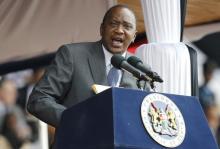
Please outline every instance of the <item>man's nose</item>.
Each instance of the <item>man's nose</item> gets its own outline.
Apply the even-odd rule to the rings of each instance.
[[[121,34],[125,33],[124,32],[124,27],[121,25],[120,25],[116,28],[115,32]]]

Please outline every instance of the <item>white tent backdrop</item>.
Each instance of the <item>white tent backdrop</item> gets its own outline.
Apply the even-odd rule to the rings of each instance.
[[[114,4],[114,0],[45,0],[0,0],[0,63],[10,61],[26,58],[55,51],[61,44],[74,42],[85,41],[94,41],[99,39],[99,27],[103,16],[107,9]]]
[[[148,44],[145,44],[139,47],[136,52],[136,55],[142,59],[145,63],[150,65],[154,71],[158,72],[159,76],[160,74],[164,81],[162,84],[156,83],[156,87],[157,91],[167,93],[177,94],[184,95],[191,95],[191,76],[190,59],[188,50],[184,43],[180,43],[181,19],[180,0],[141,0],[142,5],[143,9],[145,23],[145,27],[147,31]]]

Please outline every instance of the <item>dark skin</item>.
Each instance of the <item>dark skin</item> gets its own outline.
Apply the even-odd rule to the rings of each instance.
[[[104,46],[110,53],[115,54],[121,54],[125,52],[132,41],[134,41],[136,34],[136,20],[134,14],[129,9],[121,7],[113,8],[106,20],[101,25],[100,29],[100,33],[102,37],[102,41]]]

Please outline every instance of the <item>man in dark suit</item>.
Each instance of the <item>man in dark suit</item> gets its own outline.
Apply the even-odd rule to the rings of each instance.
[[[116,54],[120,54],[124,56],[128,55],[126,51],[131,42],[134,41],[136,30],[136,19],[134,13],[127,7],[123,5],[116,5],[108,10],[105,15],[102,23],[100,27],[101,40],[97,42],[79,43],[63,45],[58,51],[54,60],[50,66],[47,69],[42,79],[38,82],[30,96],[27,108],[30,113],[45,122],[55,127],[58,126],[63,111],[68,108],[94,95],[94,93],[90,87],[94,84],[108,85],[107,81],[108,67],[112,55]],[[131,75],[126,72],[122,72],[120,81],[118,86],[137,89],[136,80]]]

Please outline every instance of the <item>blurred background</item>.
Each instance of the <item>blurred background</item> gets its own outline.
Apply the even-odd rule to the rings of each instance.
[[[93,1],[87,0],[67,0],[63,1],[57,0],[0,0],[0,146],[4,149],[15,149],[19,148],[30,149],[47,149],[53,141],[54,128],[49,126],[27,113],[26,108],[27,99],[34,85],[42,76],[46,67],[52,60],[58,47],[63,44],[68,43],[86,41],[95,41],[100,39],[99,32],[99,27],[103,16],[106,10],[111,6],[117,3],[125,4],[132,8],[135,12],[137,17],[137,27],[138,33],[135,42],[130,46],[129,51],[134,53],[137,47],[143,43],[147,43],[147,39],[142,9],[141,4],[139,0],[97,0]],[[198,54],[198,63],[199,99],[212,131],[217,141],[220,142],[220,129],[219,125],[220,103],[220,71],[219,67],[220,61],[220,0],[181,0],[182,24],[182,41],[195,49]]]

